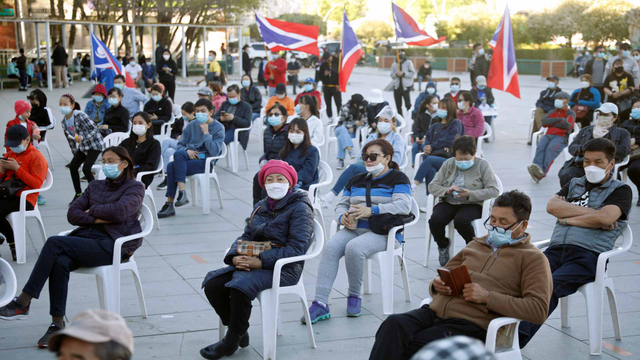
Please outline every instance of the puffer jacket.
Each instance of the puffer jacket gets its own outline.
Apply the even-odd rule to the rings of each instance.
[[[592,125],[581,129],[574,139],[568,147],[568,151],[574,157],[563,164],[563,168],[570,166],[577,166],[582,167],[583,157],[584,154],[583,147],[589,140],[593,139],[593,134],[594,126]],[[604,137],[605,138],[611,140],[616,146],[616,150],[615,159],[616,163],[621,162],[630,152],[630,134],[626,129],[613,125]]]
[[[101,225],[108,234],[114,241],[119,238],[142,232],[138,218],[138,214],[142,206],[145,190],[144,184],[133,179],[123,179],[119,178],[114,180],[95,180],[89,183],[87,188],[80,197],[71,203],[67,215],[68,222],[79,227],[68,235],[73,236],[80,228],[93,226],[96,219],[111,221],[111,223]],[[135,250],[141,246],[143,238],[139,238],[125,243],[122,248],[122,258],[129,258]]]
[[[260,159],[260,161],[266,160],[267,161],[274,159],[279,159],[279,153],[281,149],[285,146],[287,140],[288,132],[288,124],[286,124],[279,129],[276,132],[272,126],[268,126],[263,135],[264,152]]]
[[[224,263],[230,266],[211,271],[206,276],[202,284],[203,289],[211,279],[229,272],[233,272],[232,280],[225,285],[241,291],[253,300],[259,292],[272,287],[273,269],[277,260],[290,257],[304,255],[310,246],[314,235],[313,209],[306,192],[302,191],[294,191],[287,195],[277,203],[274,210],[270,210],[267,197],[255,205],[250,223],[245,228],[244,232],[233,244],[225,256]],[[260,254],[262,268],[249,271],[237,271],[233,263],[233,257],[238,256],[237,250],[238,240],[257,241],[269,241],[282,247],[275,247]],[[286,286],[296,285],[303,271],[304,262],[297,262],[286,265],[282,268],[280,286]]]

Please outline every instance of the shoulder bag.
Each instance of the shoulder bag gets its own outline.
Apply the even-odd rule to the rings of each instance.
[[[398,226],[402,226],[414,220],[416,216],[411,213],[407,215],[384,214],[372,215],[369,219],[369,225],[372,232],[382,235],[387,235],[392,228]],[[370,208],[372,207],[371,196],[371,190],[372,178],[370,174],[367,175],[366,192],[366,206]],[[402,230],[398,231],[402,233]]]
[[[26,184],[21,180],[16,178],[14,173],[12,174],[10,179],[4,181],[0,183],[0,198],[6,199],[10,198],[20,191],[26,187]]]
[[[587,115],[589,108],[588,106],[582,105],[578,104],[574,105],[572,109],[575,113],[576,115],[576,119],[582,119]],[[582,90],[580,90],[577,96],[577,97],[576,101],[579,102],[580,100],[580,95]]]

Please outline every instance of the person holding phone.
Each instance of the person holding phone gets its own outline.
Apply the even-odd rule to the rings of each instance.
[[[252,120],[252,109],[250,104],[241,100],[240,87],[234,84],[227,87],[227,92],[228,100],[222,103],[213,118],[223,124],[225,129],[225,134],[224,143],[229,144],[234,141],[235,130],[239,128],[247,128],[251,126]],[[245,151],[249,140],[249,131],[241,131],[238,136],[238,140]]]
[[[206,172],[205,166],[206,158],[219,155],[223,146],[224,134],[224,126],[213,118],[213,106],[210,100],[200,99],[195,104],[195,120],[190,122],[184,130],[178,143],[177,150],[173,155],[174,159],[167,167],[167,188],[166,193],[167,201],[158,213],[158,218],[164,218],[175,215],[175,207],[179,207],[189,203],[185,187],[186,176]],[[179,194],[174,204],[175,195],[179,189]]]
[[[439,100],[436,95],[428,95],[422,103],[419,103],[419,108],[418,113],[412,126],[412,137],[414,142],[412,146],[412,166],[415,166],[415,158],[418,153],[424,150],[426,133],[428,133],[429,129],[433,123],[441,121],[436,115],[438,108]]]

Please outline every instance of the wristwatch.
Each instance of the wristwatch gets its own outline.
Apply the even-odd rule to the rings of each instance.
[[[567,226],[567,219],[565,218],[563,218],[560,223],[565,226]]]

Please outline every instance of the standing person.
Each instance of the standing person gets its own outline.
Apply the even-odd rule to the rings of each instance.
[[[152,86],[156,82],[155,80],[157,69],[156,71],[156,66],[152,63],[152,59],[149,58],[144,60],[146,61],[142,64],[142,75],[144,83],[144,88],[141,87],[140,91],[144,94],[144,90]]]
[[[424,151],[425,143],[425,138],[428,133],[431,126],[435,123],[441,121],[441,119],[437,117],[438,106],[439,102],[438,98],[434,95],[429,95],[421,104],[418,111],[418,114],[412,126],[412,137],[413,141],[412,150],[412,166],[415,167],[415,158],[418,153]]]
[[[81,165],[86,179],[90,183],[95,179],[91,169],[101,152],[105,146],[103,139],[95,122],[88,117],[85,113],[80,110],[80,107],[71,94],[66,94],[61,97],[59,104],[60,111],[63,115],[63,119],[61,123],[64,134],[74,156],[68,166],[75,191],[75,195],[71,203],[82,195],[82,189],[80,183],[80,177],[78,171]]]
[[[225,136],[224,140],[225,144],[229,144],[234,141],[235,129],[246,128],[251,127],[252,117],[253,116],[251,105],[246,102],[241,100],[240,89],[236,84],[228,86],[227,91],[228,100],[222,103],[213,117],[216,120],[223,124],[225,129]],[[238,140],[245,151],[249,140],[249,131],[241,131],[238,136]]]
[[[30,102],[31,106],[31,114],[29,118],[31,120],[39,127],[45,127],[50,125],[52,120],[49,116],[49,114],[46,108],[47,106],[47,98],[45,94],[40,89],[36,89],[31,91],[27,98]],[[41,139],[44,140],[45,139],[46,131],[41,131],[40,134]]]
[[[116,75],[114,78],[114,88],[118,88],[122,91],[123,97],[121,101],[121,105],[125,107],[128,111],[130,116],[136,113],[149,102],[149,98],[139,91],[133,88],[125,87],[125,77],[122,75]]]
[[[264,86],[265,91],[265,95],[271,96],[268,91],[268,82],[264,75],[264,73],[266,66],[266,62],[264,58],[260,60],[260,62],[258,70],[258,82],[263,86]]]
[[[105,114],[107,110],[111,105],[106,101],[107,93],[105,87],[101,84],[96,84],[92,92],[92,98],[85,107],[84,113],[98,125],[100,125],[103,123]]]
[[[176,62],[171,58],[171,52],[167,49],[165,49],[162,54],[162,65],[157,68],[159,82],[163,85],[166,90],[168,96],[175,102],[175,77],[178,71]]]
[[[272,55],[275,59],[273,59],[266,64],[264,72],[264,77],[268,84],[270,97],[276,96],[276,86],[281,83],[286,85],[286,76],[287,64],[285,58],[285,53],[286,52],[282,51],[277,55],[273,52]]]
[[[136,85],[143,94],[146,86],[143,76],[143,70],[141,66],[134,57],[129,57],[129,61],[125,67],[125,71],[130,75]]]
[[[285,83],[278,83],[276,89],[275,96],[270,97],[267,103],[266,108],[270,108],[276,103],[283,105],[287,110],[287,114],[290,116],[295,114],[295,106],[294,102],[291,98],[287,96],[287,89]]]
[[[431,80],[432,75],[432,71],[430,61],[426,60],[425,61],[425,62],[419,67],[417,76],[418,80],[419,87],[419,91],[423,91],[421,89],[421,85],[423,81],[430,82]]]
[[[593,120],[593,115],[595,110],[600,107],[601,101],[600,92],[593,85],[593,77],[589,74],[585,73],[580,78],[580,88],[574,90],[570,97],[569,106],[577,112],[575,115],[575,120],[581,124],[581,127],[589,126]]]
[[[55,88],[59,88],[62,82],[64,88],[68,88],[67,75],[66,77],[67,72],[66,67],[67,67],[68,55],[66,51],[62,45],[58,41],[54,45],[54,49],[51,57],[52,57],[54,73],[56,77],[56,81]]]
[[[161,69],[163,67],[164,61],[163,54],[165,49],[163,45],[162,45],[159,41],[155,50],[155,64],[157,69]],[[160,75],[160,73],[157,74]]]
[[[450,81],[450,92],[445,94],[443,97],[443,99],[447,98],[451,98],[454,102],[455,105],[456,103],[457,105],[459,96],[462,92],[460,88],[461,84],[461,80],[457,77],[452,77]]]
[[[488,73],[490,65],[490,60],[489,56],[485,52],[485,50],[480,43],[476,43],[473,47],[473,53],[472,58],[469,64],[470,78],[472,86],[476,86],[477,76],[488,76]]]
[[[402,106],[403,98],[407,112],[411,107],[410,91],[413,85],[413,79],[415,75],[415,70],[412,61],[406,57],[405,52],[400,52],[399,57],[399,65],[397,61],[392,64],[391,69],[391,79],[393,80],[394,98],[398,114],[403,115]]]
[[[605,46],[600,45],[595,48],[594,54],[595,56],[590,59],[585,66],[585,70],[584,73],[592,76],[593,82],[593,86],[600,92],[601,98],[604,98],[603,88],[605,76],[604,76],[606,65],[606,58],[605,60],[606,53]]]
[[[259,117],[262,107],[262,96],[259,90],[254,85],[250,74],[244,74],[241,79],[241,83],[242,87],[241,92],[241,100],[250,104],[252,109],[252,122]]]
[[[156,83],[151,88],[151,100],[146,103],[143,110],[149,114],[153,123],[154,135],[159,135],[161,132],[161,128],[163,124],[170,121],[172,116],[173,107],[170,100],[166,96],[164,87],[162,83]]]
[[[317,147],[325,142],[323,131],[323,126],[322,122],[319,118],[319,114],[317,105],[316,98],[310,95],[306,95],[301,98],[299,103],[295,106],[296,114],[307,122],[308,130],[311,143],[313,146]]]
[[[226,55],[227,51],[226,50],[225,43],[222,43],[220,49],[220,51],[222,55]]]
[[[91,69],[91,63],[90,56],[89,54],[85,54],[80,63],[81,71],[82,75],[81,80],[83,82],[89,81],[87,79],[88,74]]]
[[[616,71],[616,66],[615,62],[620,60],[622,64],[623,70],[631,76],[633,80],[633,87],[637,86],[640,82],[640,69],[638,64],[636,60],[631,57],[631,46],[627,43],[621,43],[619,49],[618,55],[611,57],[607,62],[604,75],[605,87],[608,83],[607,78],[608,76]]]
[[[301,67],[300,63],[298,62],[294,53],[292,53],[290,61],[287,65],[287,71],[288,77],[287,75],[288,80],[292,85],[293,96],[297,94],[297,89],[300,87],[299,82],[298,75],[300,71]]]
[[[323,55],[323,61],[319,70],[322,83],[322,89],[326,106],[326,112],[329,119],[329,123],[333,123],[332,101],[331,103],[332,98],[335,103],[337,112],[339,112],[342,107],[342,95],[339,89],[339,62],[337,57],[329,52],[325,52]]]
[[[322,96],[320,92],[315,88],[315,82],[313,78],[309,77],[304,80],[303,87],[304,91],[298,94],[294,100],[294,104],[297,105],[299,100],[302,96],[309,95],[314,96],[317,100],[318,109],[322,108]]]
[[[632,75],[624,70],[624,62],[622,59],[618,59],[613,62],[613,71],[605,78],[604,91],[606,95],[605,100],[616,105],[620,114],[620,118],[627,118],[631,109],[632,103],[632,92],[636,85],[634,78]]]
[[[211,50],[209,53],[207,60],[208,60],[209,64],[205,78],[207,84],[214,81],[220,82],[221,76],[221,67],[219,63],[216,59],[217,54],[215,51]],[[201,82],[199,80],[198,84]]]
[[[638,100],[634,103],[630,114],[630,118],[623,123],[622,127],[630,133],[631,139],[631,151],[629,164],[626,167],[629,178],[639,190],[640,188],[640,158],[638,155],[638,150],[640,147],[640,100]],[[640,197],[635,205],[640,207]]]
[[[103,123],[98,126],[103,137],[115,132],[129,132],[129,123],[130,115],[128,111],[121,103],[123,96],[122,91],[119,89],[114,87],[109,90],[108,95],[108,102],[110,106],[106,111]]]
[[[155,171],[160,163],[161,153],[161,145],[153,136],[152,122],[148,114],[144,112],[139,112],[132,117],[133,124],[131,132],[128,138],[124,139],[119,145],[127,150],[134,163],[133,172],[136,177],[138,173],[143,172]],[[143,176],[141,180],[147,189],[153,181],[154,174]]]
[[[473,99],[469,92],[463,92],[458,100],[457,107],[458,108],[457,117],[462,123],[464,125],[465,135],[470,135],[477,139],[478,137],[483,136],[485,124],[484,118],[481,111],[474,106]]]
[[[17,58],[16,65],[19,72],[20,86],[19,91],[27,91],[27,76],[26,72],[27,68],[27,60],[25,55],[24,54],[24,49],[20,48],[22,49],[19,49],[20,56]]]
[[[249,54],[249,50],[250,46],[247,44],[245,44],[242,49],[243,51],[242,57],[243,63],[243,68],[244,74],[251,76],[252,62]]]
[[[558,86],[559,80],[558,76],[552,75],[554,76],[547,77],[547,88],[541,92],[539,98],[536,103],[536,109],[534,113],[534,117],[532,129],[532,134],[540,130],[541,126],[541,120],[545,117],[547,113],[555,108],[554,105],[555,95],[563,90]],[[531,141],[529,141],[527,145],[531,145]]]

